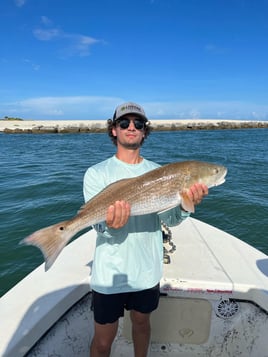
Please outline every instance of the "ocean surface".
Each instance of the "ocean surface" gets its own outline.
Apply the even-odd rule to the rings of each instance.
[[[106,134],[0,134],[0,297],[30,272],[44,261],[41,252],[35,247],[19,245],[20,240],[36,230],[69,218],[74,215],[83,203],[82,187],[83,175],[88,167],[112,155],[115,149]],[[192,159],[220,163],[228,168],[227,180],[223,185],[211,189],[209,194],[197,208],[193,216],[228,232],[234,235],[268,255],[268,129],[245,129],[243,130],[183,131],[171,132],[153,132],[144,144],[142,150],[142,155],[161,164]]]

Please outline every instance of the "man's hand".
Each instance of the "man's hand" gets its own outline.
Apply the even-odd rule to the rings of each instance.
[[[127,222],[129,218],[130,214],[130,206],[127,202],[123,201],[116,201],[113,205],[109,206],[106,216],[106,222],[107,226],[111,228],[118,229],[124,226]]]
[[[189,189],[182,192],[180,192],[181,200],[181,209],[185,211],[193,213],[194,211],[195,213],[195,205],[199,204],[202,200],[208,193],[208,188],[206,185],[197,183],[197,184],[192,185]]]
[[[194,205],[200,204],[203,198],[207,195],[208,195],[208,188],[206,185],[197,183],[197,184],[192,185],[189,190],[189,192],[188,194],[190,199],[193,201]]]

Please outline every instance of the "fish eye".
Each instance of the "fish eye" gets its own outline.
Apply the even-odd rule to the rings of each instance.
[[[58,228],[62,231],[64,230],[64,227],[62,226]]]

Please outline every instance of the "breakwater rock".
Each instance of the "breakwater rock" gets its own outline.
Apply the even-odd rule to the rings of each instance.
[[[85,120],[81,121],[77,120],[39,121],[32,121],[28,120],[18,121],[0,120],[0,132],[9,133],[30,133],[34,134],[51,133],[97,133],[106,132],[107,128],[106,120]],[[208,130],[231,129],[268,128],[268,121],[257,121],[235,120],[194,120],[151,120],[151,126],[154,131],[167,131],[190,130]]]

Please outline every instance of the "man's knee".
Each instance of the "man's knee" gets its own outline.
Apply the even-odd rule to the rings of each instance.
[[[94,337],[92,341],[91,348],[94,351],[96,351],[101,354],[109,354],[111,347],[113,341],[112,341],[108,339],[102,338],[98,338]]]
[[[91,352],[93,356],[95,355],[92,351],[97,352],[104,355],[109,355],[110,350],[114,339],[116,335],[118,326],[118,321],[115,322],[110,324],[99,324],[95,322],[95,332],[91,345]]]
[[[134,326],[136,326],[140,328],[142,327],[146,328],[150,328],[150,313],[146,314],[138,312],[139,311],[132,310],[130,314],[133,327]]]

